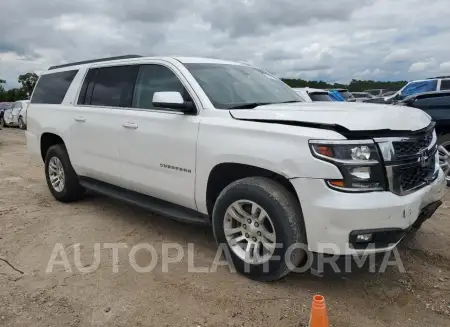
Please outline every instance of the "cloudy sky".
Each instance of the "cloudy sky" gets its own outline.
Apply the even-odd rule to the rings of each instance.
[[[281,77],[296,77],[307,79],[348,82],[352,79],[408,80],[450,73],[450,0],[285,0],[69,0],[3,0],[0,13],[0,78],[6,79],[10,87],[15,86],[18,74],[30,71],[42,71],[54,64],[125,54],[199,56],[245,61],[266,69]]]

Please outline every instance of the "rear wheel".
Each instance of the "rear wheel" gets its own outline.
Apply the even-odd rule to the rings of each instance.
[[[84,188],[79,183],[78,177],[72,166],[66,149],[64,145],[58,144],[59,145],[54,145],[49,148],[46,154],[45,163],[45,171],[47,184],[53,196],[58,200],[62,202],[68,202],[75,201],[81,198],[84,193]]]
[[[6,126],[3,116],[1,117],[0,118],[0,127],[2,127],[2,128]]]
[[[263,281],[272,281],[282,278],[298,265],[305,257],[306,233],[300,206],[296,198],[284,187],[275,181],[261,177],[251,177],[242,179],[232,183],[221,192],[214,206],[212,218],[214,235],[218,244],[226,247],[233,265],[238,272],[252,279]]]
[[[447,185],[448,186],[450,186],[450,134],[445,134],[447,135],[442,135],[438,137],[438,142],[437,142],[439,146],[438,150],[439,152],[439,163],[446,177]]]

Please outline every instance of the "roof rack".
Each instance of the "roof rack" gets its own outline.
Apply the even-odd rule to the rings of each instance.
[[[450,78],[450,76],[439,76],[435,77],[427,78],[428,79],[443,79]]]
[[[96,59],[83,61],[76,62],[65,64],[52,66],[47,70],[50,70],[67,67],[84,64],[90,63],[94,63],[99,62],[116,60],[127,59],[138,58],[143,56],[137,55],[124,55],[122,56],[118,56],[103,58]]]

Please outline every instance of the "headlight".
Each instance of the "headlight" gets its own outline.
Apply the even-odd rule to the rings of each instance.
[[[313,156],[321,160],[327,161],[337,166],[342,174],[343,179],[339,180],[326,180],[327,184],[332,188],[342,191],[353,192],[358,192],[381,191],[385,190],[385,177],[378,150],[374,142],[369,140],[354,141],[352,140],[338,140],[334,141],[322,140],[312,140],[309,142]]]

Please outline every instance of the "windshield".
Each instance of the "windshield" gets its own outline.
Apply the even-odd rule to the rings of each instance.
[[[331,101],[331,99],[328,93],[322,93],[316,92],[318,93],[310,92],[309,95],[313,102],[314,101]]]
[[[226,64],[218,64],[190,63],[192,64],[184,64],[200,85],[215,107],[223,109],[229,109],[238,107],[243,108],[251,108],[258,105],[278,103],[297,102],[303,102],[302,98],[291,88],[277,78],[261,70],[249,66]]]
[[[408,96],[432,91],[436,91],[437,87],[437,80],[425,80],[427,81],[423,81],[411,82],[404,87],[400,92],[399,96],[396,98],[402,99],[406,98]]]

